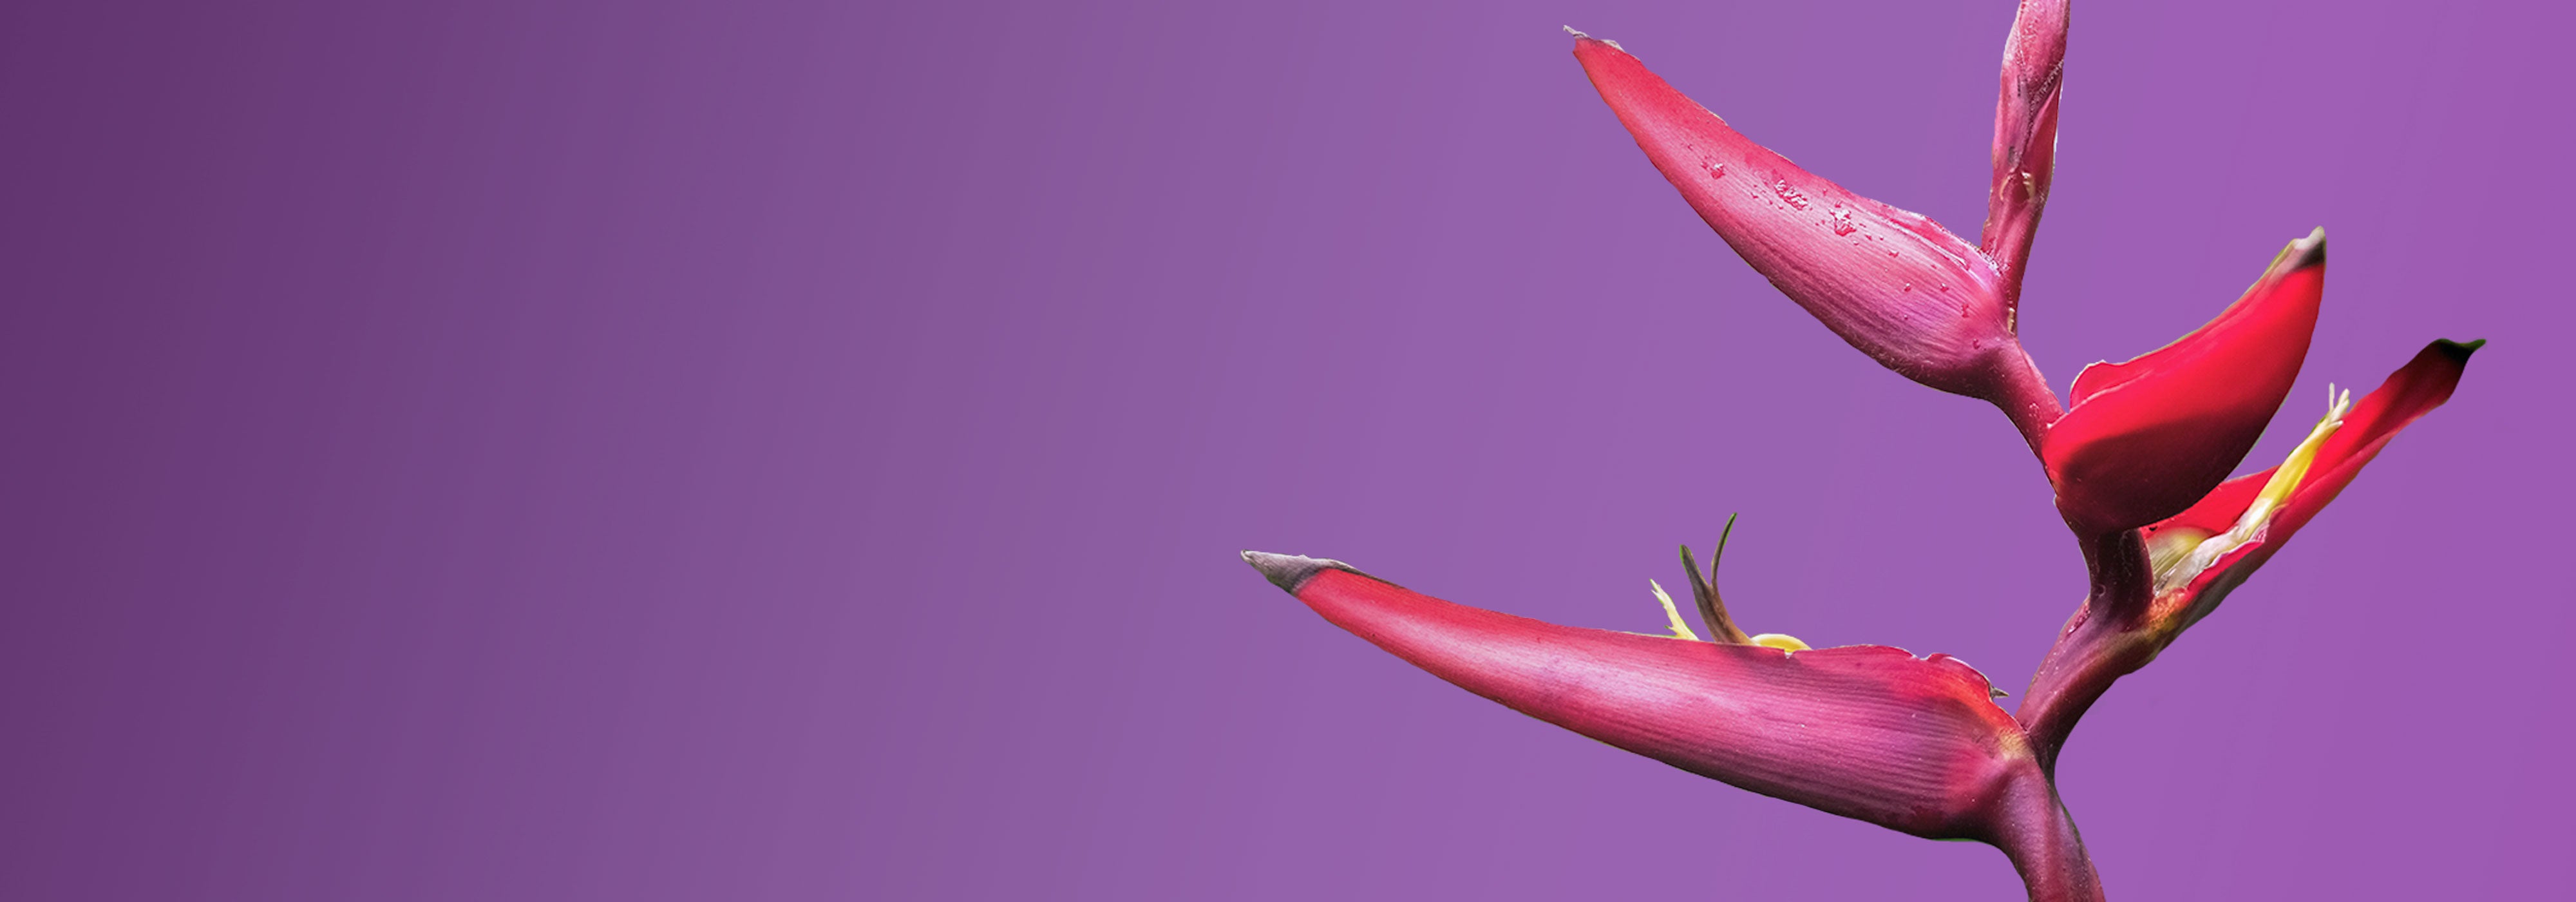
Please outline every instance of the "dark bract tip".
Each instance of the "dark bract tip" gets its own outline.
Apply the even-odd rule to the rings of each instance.
[[[1293,595],[1317,574],[1327,569],[1336,569],[1357,573],[1354,569],[1338,561],[1244,550],[1241,558],[1261,572],[1270,582]]]
[[[2314,266],[2322,266],[2326,260],[2326,237],[2323,227],[2317,227],[2306,237],[2293,242],[2284,254],[2287,258],[2278,270],[2285,273]]]

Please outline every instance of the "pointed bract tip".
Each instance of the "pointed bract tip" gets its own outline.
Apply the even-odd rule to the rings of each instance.
[[[1317,574],[1330,568],[1357,573],[1355,569],[1335,560],[1267,553],[1247,550],[1241,553],[1242,559],[1261,572],[1270,582],[1293,595]]]
[[[2475,352],[2488,342],[2481,338],[2463,342],[2446,339],[2436,340],[2435,345],[2447,356],[2457,361],[2465,362]]]
[[[2325,230],[2321,227],[2316,227],[2304,238],[2293,241],[2285,251],[2283,262],[2275,271],[2286,273],[2309,267],[2324,265],[2326,258],[2326,241]]]
[[[1596,38],[1585,32],[1575,29],[1570,26],[1561,26],[1564,32],[1578,41],[1578,51],[1581,44],[1586,43],[1604,45],[1625,54],[1625,50],[1617,41],[1605,39]]]

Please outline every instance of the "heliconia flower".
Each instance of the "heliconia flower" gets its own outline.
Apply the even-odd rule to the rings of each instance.
[[[2240,298],[2198,330],[2128,362],[2086,367],[2062,407],[2019,344],[2015,324],[2025,263],[2052,184],[2067,32],[2067,0],[2021,0],[2002,63],[1986,221],[1974,247],[1925,217],[1858,196],[1757,144],[1653,74],[1616,44],[1576,33],[1575,55],[1599,93],[1650,160],[1709,226],[1755,270],[1855,348],[1916,382],[1997,403],[2044,466],[2062,516],[2082,539],[2092,589],[2040,664],[2018,713],[2005,714],[1985,676],[1957,659],[1881,646],[1811,647],[1796,638],[1740,628],[1687,546],[1680,549],[1705,641],[1662,585],[1648,582],[1670,625],[1664,636],[1567,627],[1445,602],[1369,576],[1336,561],[1245,551],[1244,560],[1334,624],[1455,685],[1581,735],[1743,788],[1924,837],[1988,841],[2007,853],[2035,902],[2101,902],[2101,883],[2055,790],[2055,763],[2074,725],[2119,678],[2144,666],[2280,549],[2403,428],[2449,399],[2479,342],[2436,341],[2359,402],[2331,388],[2327,413],[2279,467],[2229,481],[2297,379],[2318,321],[2325,265],[2323,229],[2288,245]]]
[[[1805,651],[1567,627],[1442,601],[1372,577],[1334,561],[1246,551],[1245,560],[1336,625],[1462,688],[1596,740],[1759,793],[1926,837],[1994,840],[2006,826],[2001,812],[2018,781],[2036,780],[2036,767],[2019,724],[1991,701],[1990,683],[1977,670],[1947,655],[1920,658],[1888,646],[1849,646]]]
[[[1980,250],[1921,215],[1870,200],[1803,169],[1735,131],[1716,115],[1670,86],[1616,44],[1577,33],[1576,57],[1601,95],[1652,162],[1708,224],[1753,268],[1852,346],[1900,374],[1936,389],[2002,402],[2004,370],[2027,366],[2014,333],[2012,312],[1999,273]]]
[[[2469,358],[2485,341],[2430,343],[2375,390],[2354,404],[2346,393],[2332,399],[2326,416],[2280,467],[2226,481],[2186,511],[2148,527],[2148,545],[2155,563],[2158,616],[2175,632],[2202,618],[2284,545],[2313,516],[2336,497],[2400,430],[2450,399]]]
[[[2325,238],[2320,228],[2284,249],[2250,289],[2212,321],[2166,346],[2123,363],[2090,365],[2075,379],[2068,411],[2048,428],[2040,449],[2061,513],[2080,535],[2100,535],[2142,526],[2183,511],[2220,484],[2249,451],[2297,378],[2317,321],[2325,267]]]

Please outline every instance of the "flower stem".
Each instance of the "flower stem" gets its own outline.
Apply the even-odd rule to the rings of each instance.
[[[1996,382],[1990,400],[2008,417],[2034,454],[2038,456],[2047,428],[2065,413],[2061,403],[2024,349],[2015,341],[1993,355]]]
[[[2041,771],[2053,776],[2057,757],[2077,721],[2119,677],[2143,667],[2158,649],[2144,632],[2122,628],[2110,618],[2098,616],[2096,607],[2089,603],[2075,615],[2039,667],[2014,716],[2027,733]]]
[[[2072,820],[2057,795],[2051,779],[2035,769],[2009,783],[2002,803],[2000,835],[1993,842],[2007,854],[2026,884],[2030,902],[2101,902],[2105,898],[2096,872]]]
[[[2103,536],[2080,537],[2090,581],[2087,607],[2095,611],[2112,626],[2124,629],[2136,629],[2147,619],[2153,599],[2153,568],[2141,532],[2136,529],[2122,529]]]

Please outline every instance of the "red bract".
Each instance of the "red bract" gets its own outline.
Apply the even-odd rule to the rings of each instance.
[[[1575,54],[1595,87],[1652,162],[1728,245],[1783,292],[1872,359],[1930,387],[1992,400],[2008,414],[2042,465],[2089,568],[2090,590],[2009,717],[1992,702],[1984,677],[1958,660],[1869,645],[1810,650],[1796,640],[1739,629],[1685,547],[1695,602],[1715,641],[1699,641],[1668,596],[1673,638],[1559,626],[1440,601],[1324,560],[1246,552],[1245,560],[1335,624],[1450,682],[1550,723],[1739,787],[1918,835],[1988,841],[2008,853],[2035,900],[2100,900],[2102,890],[2053,785],[2056,759],[2075,723],[2119,677],[2146,665],[2281,548],[2406,426],[2449,399],[2477,343],[2435,342],[2356,405],[2342,392],[2282,466],[2228,481],[2299,375],[2319,314],[2325,265],[2322,229],[2284,250],[2245,295],[2200,329],[2126,363],[2089,366],[2074,382],[2070,409],[2045,387],[2015,336],[2022,268],[2052,182],[2067,16],[2064,2],[2025,0],[2008,43],[2000,85],[1986,225],[1975,248],[1921,216],[1854,195],[1759,146],[1661,80],[1616,44],[1577,35]]]
[[[2320,510],[2332,501],[2402,429],[2449,399],[2471,355],[2485,343],[2436,340],[2339,417],[2340,425],[2307,449],[2310,459],[2293,462],[2306,468],[2299,478],[2277,480],[2283,466],[2227,481],[2190,508],[2147,529],[2149,545],[2162,550],[2158,572],[2160,613],[2175,620],[2175,631],[2199,620],[2273,555]],[[2255,508],[2268,486],[2279,497],[2268,511]],[[2222,541],[2228,533],[2241,528],[2247,540],[2230,546]],[[2244,522],[2251,513],[2262,522]]]
[[[2047,430],[2041,455],[2056,491],[2059,510],[2081,535],[2097,535],[2141,526],[2182,511],[2226,478],[2256,442],[2298,376],[2318,317],[2325,267],[2325,240],[2321,230],[2287,247],[2238,301],[2206,325],[2160,349],[2119,364],[2098,363],[2083,369],[2073,384],[2070,409]]]

